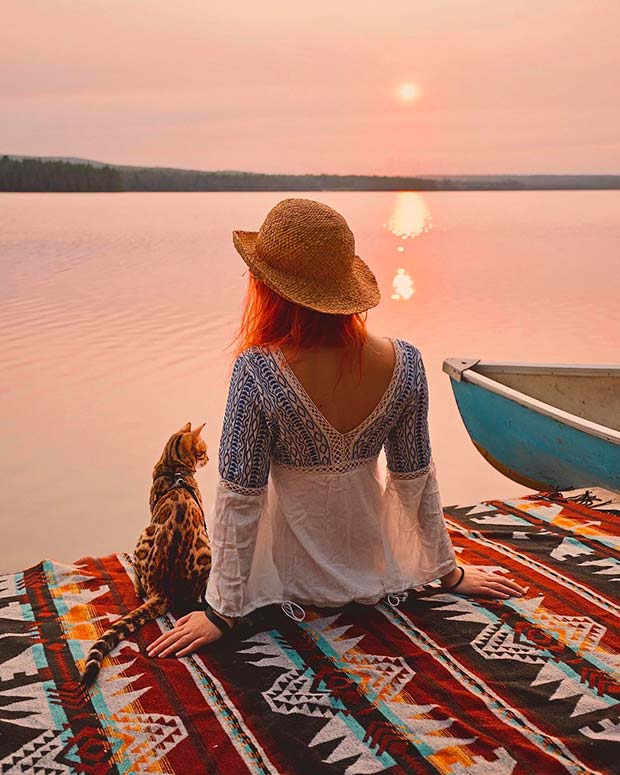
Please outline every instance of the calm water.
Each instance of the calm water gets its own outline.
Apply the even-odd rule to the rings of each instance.
[[[169,434],[188,421],[203,423],[212,462],[198,474],[203,496],[209,506],[217,474],[217,451],[230,365],[228,344],[236,328],[246,283],[245,266],[231,244],[231,230],[258,228],[268,209],[286,193],[130,193],[126,194],[0,194],[0,344],[1,446],[2,488],[0,570],[14,570],[48,557],[68,562],[82,556],[130,549],[148,517],[147,501],[153,467]],[[357,251],[375,271],[384,297],[379,307],[369,313],[368,324],[377,334],[398,336],[414,343],[421,349],[429,376],[431,438],[444,505],[471,503],[484,498],[520,495],[528,491],[494,471],[474,449],[461,421],[442,362],[448,356],[557,362],[619,362],[620,356],[619,192],[444,192],[440,193],[310,193],[344,214],[356,235]]]

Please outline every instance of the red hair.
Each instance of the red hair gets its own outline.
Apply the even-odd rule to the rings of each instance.
[[[361,351],[367,337],[366,324],[367,312],[347,314],[324,313],[295,303],[281,296],[250,272],[240,325],[233,341],[237,343],[234,352],[235,359],[245,349],[257,345],[269,347],[292,346],[294,359],[301,347],[324,346],[343,346],[345,357],[358,350],[361,365]]]

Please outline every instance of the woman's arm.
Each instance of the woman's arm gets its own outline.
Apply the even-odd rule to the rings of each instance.
[[[255,376],[250,356],[243,352],[236,360],[232,373],[225,410],[218,457],[219,480],[208,529],[212,555],[212,563],[205,592],[204,599],[218,615],[234,619],[247,612],[248,603],[246,591],[251,570],[261,516],[265,507],[273,441],[272,430],[263,404],[260,386]]]
[[[432,454],[428,422],[429,399],[428,386],[425,368],[420,351],[414,347],[413,358],[412,388],[398,420],[386,438],[385,449],[391,487],[398,495],[398,508],[404,513],[407,526],[401,537],[404,542],[411,540],[420,556],[421,574],[429,576],[435,568],[442,587],[447,588],[459,582],[456,590],[460,594],[505,597],[524,594],[525,589],[516,582],[499,573],[469,565],[462,566],[465,572],[459,583],[461,573],[444,518]]]

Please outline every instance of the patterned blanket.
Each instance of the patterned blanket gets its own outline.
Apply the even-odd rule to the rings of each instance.
[[[526,596],[505,601],[475,600],[442,592],[435,584],[413,591],[398,606],[352,604],[340,609],[307,608],[306,621],[296,623],[275,606],[262,609],[238,642],[215,644],[188,658],[148,659],[144,646],[175,621],[166,615],[114,650],[86,701],[76,691],[77,668],[92,641],[114,620],[139,602],[132,587],[132,566],[127,555],[87,558],[69,566],[48,561],[0,580],[0,763],[3,774],[128,773],[309,773],[444,773],[448,775],[553,775],[557,773],[620,773],[620,518],[567,500],[534,496],[444,509],[457,551],[465,563],[505,568],[530,587]]]

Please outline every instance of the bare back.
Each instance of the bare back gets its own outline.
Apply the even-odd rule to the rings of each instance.
[[[389,385],[395,369],[395,351],[391,340],[368,333],[368,337],[362,353],[361,380],[358,359],[353,363],[346,361],[341,365],[343,352],[341,347],[319,347],[300,350],[298,357],[289,365],[312,401],[330,424],[338,431],[343,434],[355,428],[367,418],[378,404]],[[288,358],[289,352],[283,347],[282,352]]]

